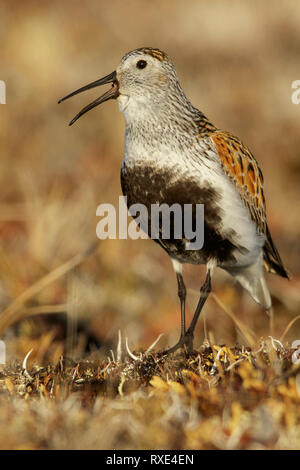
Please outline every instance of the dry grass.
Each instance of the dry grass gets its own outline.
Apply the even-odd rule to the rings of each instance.
[[[7,346],[7,367],[1,374],[0,411],[0,443],[3,448],[177,448],[244,448],[249,447],[284,448],[299,447],[299,382],[296,368],[290,361],[291,343],[300,337],[299,309],[300,305],[300,226],[298,214],[300,161],[299,107],[291,103],[291,82],[299,78],[299,31],[300,9],[296,0],[287,0],[281,5],[249,0],[202,2],[171,1],[88,1],[16,2],[4,0],[0,4],[1,78],[7,85],[7,104],[0,109],[1,172],[0,177],[0,333]],[[281,339],[285,347],[276,352],[268,339],[264,340],[264,354],[253,352],[260,348],[261,339],[270,337],[269,320],[257,305],[221,271],[213,279],[213,295],[208,299],[196,335],[196,351],[208,336],[211,345],[226,344],[211,375],[217,345],[210,352],[202,350],[191,358],[159,360],[153,354],[137,362],[123,357],[119,364],[112,360],[108,368],[107,357],[111,348],[115,351],[119,328],[137,350],[145,351],[159,334],[164,333],[160,348],[177,340],[180,316],[174,275],[168,259],[155,244],[147,240],[116,240],[96,241],[96,208],[101,202],[116,203],[120,194],[119,170],[122,156],[124,123],[114,103],[108,103],[88,114],[71,128],[66,125],[82,106],[98,95],[95,90],[59,106],[56,101],[70,91],[112,71],[125,51],[143,46],[164,48],[173,59],[186,94],[215,124],[240,136],[257,157],[264,174],[269,226],[283,259],[294,276],[291,283],[268,275],[275,311],[273,337]],[[190,315],[196,303],[204,268],[186,267]],[[20,366],[24,357],[33,347],[28,369],[31,379],[23,375]],[[227,371],[231,364],[244,359]]]
[[[188,357],[184,353],[176,356],[164,357],[156,353],[130,353],[122,356],[120,347],[118,359],[113,355],[103,360],[87,360],[75,361],[61,356],[56,364],[50,364],[46,366],[13,364],[6,367],[0,375],[0,392],[1,446],[19,449],[245,449],[288,449],[299,448],[300,430],[300,365],[292,364],[291,356],[294,351],[282,345],[279,341],[269,337],[261,341],[257,350],[237,346],[230,348],[224,346],[203,344],[199,351]]]

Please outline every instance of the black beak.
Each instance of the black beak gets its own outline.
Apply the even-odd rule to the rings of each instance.
[[[118,82],[116,78],[116,70],[110,74],[87,85],[71,93],[58,101],[60,103],[65,100],[77,94],[95,87],[109,83],[113,83],[112,88],[98,98],[94,101],[85,107],[73,118],[69,124],[71,126],[77,119],[90,110],[104,102],[110,99],[116,99],[119,95],[119,86]]]

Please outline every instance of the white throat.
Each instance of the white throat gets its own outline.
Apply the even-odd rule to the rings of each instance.
[[[120,94],[118,98],[117,99],[118,104],[120,112],[125,113],[125,111],[129,103],[130,97],[127,95]]]
[[[144,121],[150,122],[153,121],[156,123],[159,122],[158,117],[163,111],[161,104],[157,104],[151,100],[151,98],[147,95],[131,96],[123,94],[120,94],[118,98],[117,98],[119,109],[123,114],[127,125],[135,124],[140,125]]]

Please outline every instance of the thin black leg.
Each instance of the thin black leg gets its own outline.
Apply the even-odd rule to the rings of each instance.
[[[186,330],[185,307],[186,295],[186,288],[184,282],[183,277],[181,273],[176,273],[178,288],[178,296],[180,300],[181,308],[181,337],[185,336]]]
[[[207,273],[205,281],[200,290],[200,296],[194,315],[190,325],[186,333],[187,335],[191,335],[193,338],[194,330],[195,328],[200,314],[205,303],[211,291],[211,279],[210,270],[208,270]]]
[[[200,314],[203,307],[208,296],[211,291],[211,281],[210,270],[208,270],[205,281],[200,290],[200,296],[193,318],[189,327],[187,331],[185,329],[185,300],[186,292],[184,284],[182,279],[185,295],[181,294],[180,298],[181,302],[181,335],[179,341],[174,346],[167,350],[163,351],[162,355],[163,354],[167,354],[175,351],[180,348],[186,347],[188,352],[191,353],[193,350],[193,346],[194,330],[198,320]],[[182,281],[179,281],[178,276],[182,276],[177,274],[178,288],[178,296],[179,294],[179,283]]]

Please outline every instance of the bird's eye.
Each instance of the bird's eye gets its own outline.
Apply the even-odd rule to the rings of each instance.
[[[136,68],[142,69],[146,67],[147,66],[147,62],[144,60],[139,60],[136,65],[138,67]]]

